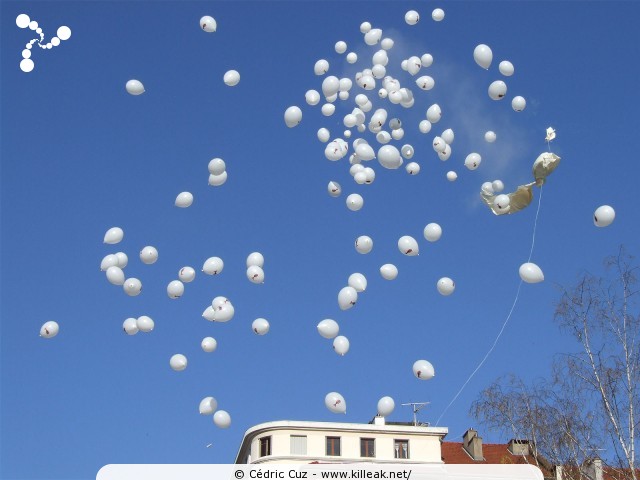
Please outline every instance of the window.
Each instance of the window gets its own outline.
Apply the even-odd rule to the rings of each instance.
[[[361,451],[360,456],[363,457],[375,457],[375,440],[371,438],[360,438],[360,447]]]
[[[271,436],[266,436],[268,437],[264,437],[260,438],[260,457],[271,455]]]
[[[395,440],[394,445],[395,453],[394,451],[395,458],[400,459],[409,459],[409,449],[408,440]]]
[[[307,436],[301,436],[291,435],[290,440],[290,449],[292,455],[307,455]]]
[[[326,437],[326,456],[341,456],[340,449],[340,437]]]

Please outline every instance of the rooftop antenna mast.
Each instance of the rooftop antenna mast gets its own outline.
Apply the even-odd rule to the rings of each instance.
[[[429,426],[428,425],[430,424],[423,424],[418,422],[417,417],[417,413],[423,408],[427,405],[431,403],[429,402],[411,402],[407,403],[400,404],[403,406],[412,406],[413,414],[413,422],[414,426],[423,425]]]

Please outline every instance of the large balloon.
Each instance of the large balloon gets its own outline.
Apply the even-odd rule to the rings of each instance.
[[[141,250],[140,254],[140,258],[143,263],[148,265],[153,264],[158,260],[158,252],[156,248],[152,246],[146,246]]]
[[[398,270],[396,266],[392,264],[385,264],[380,267],[380,272],[382,277],[387,280],[393,280],[397,278],[398,272]]]
[[[527,283],[539,283],[544,280],[544,276],[542,271],[539,266],[530,262],[528,262],[521,265],[519,269],[519,274],[522,280]]]
[[[106,274],[108,280],[111,284],[120,286],[124,284],[125,278],[124,273],[122,269],[116,266],[112,266],[107,269]]]
[[[140,81],[134,79],[127,81],[127,82],[125,87],[127,92],[132,95],[140,95],[145,92],[145,89],[143,85]]]
[[[185,282],[183,283],[188,283],[192,282],[195,278],[196,273],[195,271],[192,267],[186,266],[179,270],[179,274],[178,274],[180,281]]]
[[[182,371],[186,369],[187,365],[187,359],[184,355],[180,354],[174,354],[170,359],[170,367],[175,371]]]
[[[213,397],[206,397],[201,400],[199,407],[199,413],[202,415],[212,415],[217,408],[217,400]]]
[[[413,372],[415,376],[419,379],[424,380],[428,380],[432,379],[435,375],[434,368],[432,364],[426,360],[417,360],[413,365]]]
[[[366,278],[363,274],[359,273],[354,273],[349,276],[348,281],[348,285],[352,287],[359,293],[364,292],[367,286],[367,282]]]
[[[40,332],[40,336],[47,339],[55,337],[59,331],[59,326],[57,322],[53,321],[48,321],[41,326]]]
[[[357,301],[358,295],[357,291],[352,286],[348,286],[341,289],[338,295],[338,303],[341,310],[346,310],[351,308],[355,305]]]
[[[336,392],[329,392],[325,397],[325,405],[331,412],[336,413],[342,413],[346,414],[346,402],[343,396]]]
[[[228,412],[222,410],[218,410],[213,416],[213,421],[216,426],[220,428],[229,428],[231,424],[231,418]]]
[[[265,275],[263,269],[257,265],[252,265],[247,268],[246,276],[251,282],[256,284],[260,284],[264,283]]]
[[[169,283],[167,287],[167,294],[171,299],[175,299],[179,298],[183,295],[184,291],[184,284],[178,280],[174,280]]]
[[[128,335],[134,335],[138,333],[139,329],[137,325],[137,320],[134,318],[127,318],[123,323],[123,328],[124,332]]]
[[[442,229],[439,224],[435,223],[430,223],[425,226],[423,233],[426,240],[430,242],[435,242],[439,240],[442,234]]]
[[[224,263],[222,259],[218,257],[209,257],[204,263],[202,269],[203,272],[209,275],[216,275],[222,272],[224,267]]]
[[[355,248],[358,253],[366,254],[372,251],[373,245],[373,240],[368,236],[363,235],[357,238],[355,242]]]
[[[384,167],[388,169],[397,169],[403,164],[403,160],[400,152],[395,146],[391,145],[383,145],[378,151],[377,156],[379,163]]]
[[[380,398],[377,405],[377,411],[379,416],[386,417],[390,415],[394,411],[395,405],[394,399],[388,396]]]
[[[605,227],[610,225],[614,221],[615,217],[615,212],[612,206],[604,205],[597,208],[594,213],[594,224],[598,227]]]
[[[143,332],[144,333],[148,333],[152,331],[154,329],[155,325],[154,320],[147,316],[141,316],[136,319],[136,325],[139,331]]]
[[[492,52],[489,46],[483,44],[479,44],[481,45],[476,46],[473,53],[474,59],[477,64],[483,68],[487,70],[492,62],[493,56]]]
[[[285,124],[290,128],[297,126],[301,122],[302,118],[302,112],[300,108],[296,106],[290,106],[285,112],[284,116]]]
[[[124,233],[122,229],[118,227],[114,227],[109,229],[106,233],[104,237],[103,243],[108,244],[116,244],[122,241]]]
[[[331,319],[323,319],[317,326],[318,333],[323,337],[329,339],[335,338],[339,332],[339,326],[337,322]]]
[[[253,332],[260,336],[265,335],[269,332],[270,326],[269,322],[266,319],[262,318],[256,318],[252,323],[252,328]]]
[[[123,285],[123,289],[127,295],[132,296],[136,296],[140,294],[142,289],[142,285],[140,280],[136,278],[130,278],[126,279]]]
[[[175,202],[175,206],[179,207],[180,208],[186,208],[192,205],[193,201],[193,195],[189,192],[181,192],[176,198]]]
[[[419,255],[419,247],[417,241],[413,237],[409,236],[402,236],[398,241],[398,247],[401,253],[408,256],[414,256]]]
[[[215,19],[213,17],[209,16],[203,16],[200,20],[200,26],[204,32],[212,33],[215,32],[217,28],[217,23]]]
[[[437,289],[440,294],[444,296],[449,296],[454,292],[455,288],[455,284],[452,279],[447,277],[442,277],[437,283]]]
[[[343,356],[349,351],[350,344],[348,339],[344,336],[335,336],[333,343],[333,349],[338,355]]]
[[[206,337],[201,341],[201,346],[202,350],[208,353],[210,353],[216,350],[217,346],[217,341],[212,337]]]

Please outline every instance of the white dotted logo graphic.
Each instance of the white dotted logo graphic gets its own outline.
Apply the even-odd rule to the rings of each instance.
[[[22,53],[23,58],[20,63],[20,69],[26,73],[33,71],[35,65],[33,60],[31,58],[33,44],[37,42],[38,46],[42,49],[50,49],[60,45],[62,41],[68,40],[71,35],[70,27],[64,26],[59,27],[57,31],[57,36],[52,37],[48,43],[44,43],[45,36],[42,29],[38,26],[38,22],[32,21],[28,15],[24,14],[17,15],[16,22],[17,26],[22,29],[28,28],[36,32],[40,38],[34,38],[27,43]]]

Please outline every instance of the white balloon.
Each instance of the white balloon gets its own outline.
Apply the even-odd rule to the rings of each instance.
[[[491,83],[488,89],[488,93],[491,99],[496,100],[500,100],[506,95],[507,91],[507,85],[502,80],[498,80]]]
[[[228,70],[224,75],[223,79],[224,83],[228,86],[235,86],[239,83],[240,79],[240,75],[238,71],[234,70]]]
[[[520,96],[517,96],[512,99],[512,107],[514,111],[519,112],[524,110],[526,106],[526,101],[524,97]]]
[[[435,85],[435,81],[432,77],[428,76],[425,75],[418,78],[417,78],[415,82],[417,86],[421,89],[425,91],[431,90]]]
[[[438,157],[439,157],[441,161],[446,161],[450,158],[452,151],[450,144],[446,144],[444,149],[442,152],[438,152]]]
[[[214,423],[217,427],[225,429],[230,427],[231,423],[231,418],[228,412],[223,410],[219,410],[214,413],[213,418]]]
[[[420,132],[424,134],[429,133],[432,127],[432,125],[430,121],[426,120],[422,120],[419,124],[419,128]]]
[[[320,59],[315,63],[314,68],[314,73],[319,76],[324,75],[329,69],[329,63],[328,61],[324,59]]]
[[[188,283],[192,282],[195,278],[196,273],[194,268],[187,266],[184,267],[180,269],[178,274],[180,281],[185,282],[183,283]]]
[[[519,273],[520,277],[524,282],[529,283],[538,283],[543,281],[544,277],[543,273],[539,266],[530,262],[528,262],[521,265],[519,269]]]
[[[381,398],[378,402],[377,407],[377,411],[379,416],[386,417],[390,415],[394,411],[395,405],[393,398],[386,396]]]
[[[449,296],[454,292],[455,288],[455,283],[452,279],[447,277],[442,277],[444,278],[439,279],[437,283],[437,289],[440,294],[444,296]]]
[[[410,75],[414,76],[419,72],[422,67],[421,59],[417,56],[413,56],[407,59],[407,71]]]
[[[235,309],[231,303],[225,303],[218,308],[219,309],[214,309],[213,321],[222,323],[230,321],[234,317]]]
[[[117,259],[117,264],[114,266],[118,266],[119,268],[123,269],[127,266],[128,262],[128,256],[123,252],[118,252],[114,255]]]
[[[413,237],[409,236],[402,236],[398,241],[398,248],[402,254],[409,256],[415,256],[419,255],[419,247],[417,241]]]
[[[110,266],[106,271],[106,275],[108,280],[111,284],[120,286],[124,284],[125,278],[124,273],[122,269],[116,266]]]
[[[214,158],[209,162],[208,166],[208,170],[210,174],[215,176],[220,175],[224,173],[226,169],[226,165],[223,159],[218,158]]]
[[[301,122],[302,118],[302,112],[300,108],[296,106],[291,106],[286,109],[284,116],[284,120],[287,127],[292,128],[296,126]]]
[[[59,332],[59,326],[57,322],[53,321],[48,321],[41,326],[40,332],[40,336],[47,339],[55,337]]]
[[[124,332],[128,335],[134,335],[138,333],[139,329],[137,325],[137,320],[134,318],[127,318],[123,323],[123,328]]]
[[[357,184],[365,184],[367,179],[367,176],[365,172],[364,171],[360,171],[354,175],[354,179]]]
[[[211,322],[215,322],[216,311],[212,306],[208,306],[204,311],[202,314],[202,317]]]
[[[494,191],[492,182],[484,182],[481,187],[481,191],[486,195],[494,195]]]
[[[174,354],[170,359],[170,367],[175,371],[182,371],[186,369],[187,365],[187,359],[184,355],[180,354]]]
[[[449,145],[453,143],[455,136],[453,131],[451,128],[447,129],[441,134],[441,138]]]
[[[375,152],[371,146],[365,143],[359,143],[357,147],[355,148],[355,152],[360,159],[364,161],[368,161],[375,158]]]
[[[348,281],[348,285],[352,287],[359,293],[364,292],[367,287],[367,279],[363,274],[359,273],[354,273],[349,276]]]
[[[504,194],[499,194],[501,195],[497,195],[494,199],[494,204],[498,209],[499,210],[504,210],[506,214],[507,210],[508,211],[510,204],[510,198],[509,196]]]
[[[127,92],[132,95],[140,95],[145,92],[145,89],[142,83],[138,80],[133,79],[128,81],[127,82],[125,86]]]
[[[405,22],[409,25],[416,25],[419,21],[419,14],[415,10],[411,10],[405,13]]]
[[[270,326],[268,321],[266,319],[262,318],[256,318],[252,323],[252,329],[256,334],[261,336],[267,334],[269,330]]]
[[[107,255],[102,259],[100,267],[101,271],[107,271],[110,267],[119,265],[118,264],[118,259],[117,255],[113,254],[108,254],[110,255]]]
[[[372,27],[370,23],[371,22],[362,22],[360,26],[360,32],[364,34],[370,31]]]
[[[202,270],[205,274],[212,275],[216,275],[222,272],[224,267],[224,263],[222,259],[218,257],[210,257],[205,261],[203,265]]]
[[[348,63],[352,64],[356,63],[358,57],[356,53],[355,52],[351,52],[347,54],[346,59]]]
[[[403,164],[403,160],[401,155],[399,151],[395,146],[391,145],[384,145],[377,151],[377,158],[380,164],[384,167],[388,169],[397,169]]]
[[[502,181],[500,180],[496,180],[492,182],[492,187],[494,191],[494,192],[498,193],[503,191],[504,189],[504,185]]]
[[[154,320],[147,316],[141,316],[136,319],[136,325],[139,331],[143,332],[144,333],[148,333],[152,331],[154,329],[155,325]]]
[[[199,413],[202,415],[212,415],[217,408],[217,400],[213,397],[206,397],[201,400],[199,407]]]
[[[208,184],[211,186],[220,186],[227,182],[228,174],[225,170],[224,172],[219,175],[209,175]]]
[[[315,90],[308,90],[305,94],[305,101],[306,101],[308,105],[314,106],[318,104],[319,103],[321,98],[319,92]]]
[[[381,144],[386,144],[390,142],[391,140],[391,136],[389,132],[385,131],[379,131],[376,136],[376,140]]]
[[[352,211],[356,211],[360,210],[363,206],[364,200],[361,195],[357,194],[351,194],[347,197],[346,202],[347,208]]]
[[[24,29],[28,27],[30,22],[31,21],[29,16],[25,14],[19,14],[16,19],[16,24],[19,28]]]
[[[481,156],[477,153],[473,153],[469,154],[465,159],[464,165],[470,170],[476,170],[479,166],[481,162]]]
[[[423,233],[426,240],[430,242],[434,242],[438,241],[441,237],[442,233],[442,229],[440,225],[436,223],[430,223],[425,226]]]
[[[410,159],[413,158],[415,151],[413,146],[409,144],[404,144],[401,149],[401,153],[402,157],[406,159]]]
[[[486,70],[488,70],[493,58],[492,52],[489,46],[483,44],[479,44],[481,45],[476,46],[473,54],[475,62],[480,66]]]
[[[322,105],[321,109],[321,113],[325,116],[330,116],[334,114],[336,108],[334,104],[328,103],[326,103]]]
[[[427,118],[432,124],[437,122],[441,119],[442,113],[441,109],[438,104],[432,104],[428,109],[426,113]]]
[[[327,188],[328,190],[329,195],[333,197],[339,197],[342,191],[340,184],[334,181],[330,181]]]
[[[319,334],[323,337],[329,339],[335,338],[339,332],[339,326],[337,322],[331,319],[324,319],[317,325],[317,329]]]
[[[113,227],[108,230],[105,234],[104,238],[103,243],[108,244],[116,244],[123,240],[124,233],[122,229],[118,227]]]
[[[433,148],[437,153],[444,152],[447,144],[445,140],[439,136],[437,136],[433,138],[432,144]]]
[[[338,295],[338,303],[341,310],[346,310],[351,308],[355,305],[357,301],[358,295],[357,291],[352,287],[348,286],[341,289]]]
[[[141,260],[144,264],[150,265],[155,263],[158,259],[158,252],[156,248],[152,246],[145,246],[141,251],[139,256]]]
[[[393,48],[394,44],[394,40],[390,38],[385,38],[381,40],[381,48],[387,51]]]
[[[508,61],[501,61],[499,65],[499,70],[502,75],[506,76],[510,76],[514,74],[514,67],[512,63]]]
[[[338,336],[334,338],[333,345],[334,350],[338,355],[343,356],[349,351],[350,345],[349,340],[344,336]]]
[[[343,396],[336,392],[329,392],[325,397],[325,405],[331,412],[336,413],[341,413],[346,414],[346,402]]]
[[[432,19],[437,22],[439,22],[443,20],[445,16],[445,12],[440,8],[437,8],[433,10],[432,15]]]
[[[335,76],[328,76],[323,80],[322,85],[322,91],[325,97],[329,97],[333,95],[338,93],[340,89],[340,80]]]
[[[251,267],[252,266],[257,266],[261,268],[264,266],[264,259],[263,255],[259,252],[253,252],[247,257],[246,264],[247,268]]]
[[[246,273],[247,277],[252,283],[256,284],[260,284],[264,283],[265,274],[261,266],[253,265],[248,267]]]
[[[123,285],[123,289],[127,295],[132,296],[136,296],[140,294],[142,289],[142,285],[139,279],[135,278],[126,279]]]
[[[324,128],[320,128],[317,133],[318,140],[319,140],[324,143],[328,142],[330,138],[330,133],[328,129]]]
[[[169,283],[167,287],[167,294],[171,299],[175,299],[179,298],[183,295],[184,291],[184,284],[178,280],[174,280]]]
[[[182,192],[177,196],[175,201],[175,205],[180,208],[186,208],[192,205],[193,201],[193,195],[189,192]]]
[[[494,143],[497,137],[495,132],[491,131],[487,131],[484,136],[485,141],[489,143]]]
[[[420,170],[420,165],[415,162],[411,162],[407,164],[405,168],[408,174],[411,175],[415,175],[419,174]]]
[[[594,225],[598,227],[606,227],[610,225],[614,221],[615,217],[615,210],[611,206],[607,205],[602,205],[595,210],[594,215]]]
[[[364,235],[357,238],[355,242],[355,248],[358,253],[365,254],[369,253],[373,247],[373,240],[368,236]]]
[[[341,54],[345,52],[347,48],[347,46],[346,42],[342,41],[338,41],[335,45],[335,49],[336,53]]]
[[[205,32],[212,33],[216,31],[217,27],[217,23],[215,19],[213,17],[209,16],[203,16],[200,20],[200,26]]]
[[[457,173],[453,171],[449,171],[448,173],[447,171],[446,177],[448,181],[453,182],[457,179]]]
[[[217,346],[217,341],[212,337],[206,337],[201,341],[201,346],[202,350],[208,353],[210,353],[216,350]]]
[[[425,360],[417,360],[413,365],[413,372],[415,376],[419,379],[424,380],[428,380],[432,379],[435,375],[434,367],[431,363]]]
[[[373,28],[367,32],[364,36],[364,40],[367,45],[372,46],[380,42],[382,35],[382,30],[380,29],[373,29]]]
[[[380,272],[382,277],[387,280],[393,280],[397,278],[398,272],[398,270],[396,266],[392,264],[385,264],[380,267]]]
[[[426,68],[431,66],[433,63],[433,56],[430,54],[426,53],[421,56],[421,61],[422,67]]]

